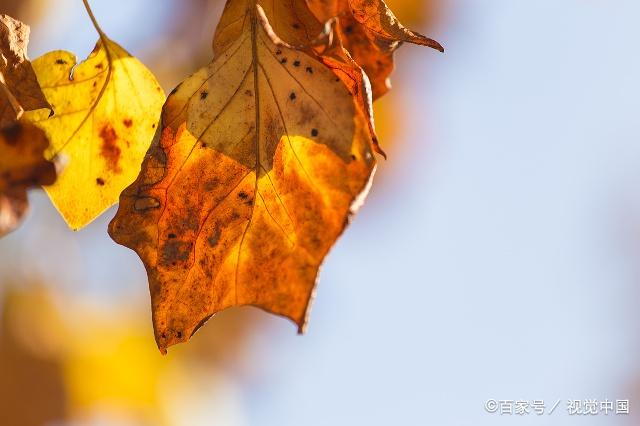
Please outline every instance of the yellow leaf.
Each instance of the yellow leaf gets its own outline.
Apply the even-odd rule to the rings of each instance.
[[[299,1],[258,2],[254,0],[231,0],[225,9],[214,43],[216,54],[212,62],[184,81],[169,97],[163,109],[161,138],[149,150],[138,179],[122,193],[120,208],[108,231],[114,240],[137,251],[148,270],[155,334],[160,349],[188,339],[207,318],[228,306],[253,305],[293,320],[303,331],[320,264],[356,210],[375,168],[368,118],[344,82],[309,49],[290,47],[276,37],[282,33],[287,41],[305,41],[305,23],[299,19],[307,5]],[[317,21],[306,8],[306,15]]]
[[[46,132],[51,142],[49,156],[64,155],[67,166],[55,184],[46,188],[48,195],[71,229],[80,229],[89,223],[117,201],[121,191],[134,180],[146,151],[156,130],[156,125],[165,95],[152,73],[139,61],[114,42],[102,35],[94,50],[84,62],[76,65],[76,58],[72,53],[64,51],[53,51],[35,60],[33,65],[41,86],[55,113],[50,119],[42,112],[25,114]]]

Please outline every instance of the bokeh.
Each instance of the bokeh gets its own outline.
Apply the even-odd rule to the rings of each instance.
[[[188,342],[161,356],[153,342],[146,274],[136,254],[110,241],[105,230],[114,208],[79,233],[70,232],[42,192],[31,192],[32,211],[21,228],[0,241],[0,426],[122,425],[472,425],[636,425],[640,423],[640,315],[638,310],[640,275],[640,56],[638,52],[640,4],[635,0],[427,0],[387,0],[402,22],[444,43],[446,54],[409,45],[399,50],[392,91],[376,103],[377,127],[389,160],[381,162],[369,200],[325,261],[307,335],[299,336],[289,322],[250,308],[232,309],[214,317]],[[222,0],[93,0],[93,10],[107,34],[145,62],[168,91],[211,58],[210,39],[223,6]],[[84,59],[98,39],[79,0],[1,0],[0,10],[32,25],[30,56],[34,58],[52,49],[69,49]],[[563,401],[554,415],[501,416],[484,410],[488,399]],[[570,416],[565,408],[567,399],[630,399],[630,415]]]

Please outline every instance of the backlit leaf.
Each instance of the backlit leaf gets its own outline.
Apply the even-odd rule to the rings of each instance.
[[[407,42],[430,47],[440,51],[444,51],[443,47],[436,41],[408,29],[401,24],[383,0],[306,0],[314,14],[322,21],[337,17],[339,22],[337,33],[345,48],[362,68],[370,79],[374,100],[387,92],[390,88],[389,77],[394,68],[393,53],[403,42]]]
[[[206,67],[199,70],[174,90],[163,107],[161,137],[152,144],[137,180],[122,193],[118,212],[108,228],[112,239],[135,250],[143,260],[149,276],[155,334],[160,350],[189,338],[208,317],[230,306],[253,305],[293,320],[303,331],[321,262],[357,208],[375,168],[368,118],[345,84],[308,46],[313,37],[301,17],[308,16],[316,22],[303,1],[259,2],[252,0],[229,0],[214,39],[215,59]]]
[[[72,230],[84,227],[117,201],[121,191],[134,180],[146,151],[153,137],[164,97],[163,91],[150,71],[139,61],[114,42],[103,36],[87,59],[78,65],[72,53],[64,51],[53,51],[35,60],[33,65],[43,90],[55,113],[51,118],[40,112],[26,115],[45,131],[51,141],[50,158],[60,154],[66,157],[67,166],[55,184],[46,188],[48,195]]]

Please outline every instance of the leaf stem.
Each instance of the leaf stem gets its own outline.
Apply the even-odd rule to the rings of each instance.
[[[99,25],[96,19],[88,2],[88,0],[82,0],[85,8],[91,20],[94,27],[103,41],[106,41],[108,38]]]

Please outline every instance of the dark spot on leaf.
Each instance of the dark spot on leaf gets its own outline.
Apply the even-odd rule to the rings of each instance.
[[[212,235],[207,240],[210,246],[213,247],[218,243],[220,237],[220,233],[219,229],[215,228]]]
[[[94,81],[92,85],[94,88],[97,87],[97,81]]]
[[[102,63],[98,63],[100,64],[96,64],[95,67],[97,69],[103,69],[104,67]]]
[[[154,122],[152,125],[152,128],[155,128],[156,126],[156,125]]]
[[[247,194],[243,191],[241,191],[238,195],[238,197],[244,200],[248,198],[248,194]]]
[[[292,26],[294,29],[299,29],[300,27],[300,25],[296,23],[293,23]]]
[[[306,68],[306,72],[312,74],[313,74],[313,68],[309,66],[307,67]]]
[[[293,64],[295,67],[299,67],[301,63],[299,60],[295,60],[293,63]]]
[[[54,62],[57,64],[63,65],[68,63],[66,62],[68,61],[66,61],[62,59],[58,59]]]
[[[252,94],[254,93],[250,90],[248,89],[244,91],[245,95],[250,96],[254,95]]]
[[[105,124],[102,128],[99,135],[102,140],[101,149],[101,155],[105,160],[108,168],[115,173],[120,173],[121,169],[119,166],[119,162],[121,154],[121,150],[116,143],[118,138],[116,132],[110,124]]]
[[[351,34],[353,31],[353,26],[349,25],[344,28],[345,34]]]
[[[275,52],[276,55],[279,55],[283,52],[279,49],[277,49]]]
[[[182,333],[181,331],[177,331],[176,336],[178,337],[176,338],[180,338],[182,337]]]
[[[23,129],[21,125],[17,122],[2,130],[2,132],[6,140],[9,145],[15,145],[17,142],[21,134]]]
[[[352,160],[356,160],[357,157],[353,154],[352,153],[351,158]]]
[[[174,239],[170,239],[172,240],[167,241],[162,249],[161,254],[161,258],[160,260],[162,264],[170,264],[174,265],[178,262],[184,261],[188,259],[190,255],[193,245],[191,242],[187,242]]]
[[[170,239],[173,239],[177,237],[177,235],[173,233],[169,233],[167,237]]]
[[[296,99],[296,95],[295,92],[291,92],[290,96],[289,97],[291,101],[292,99],[292,101]]]
[[[130,128],[132,125],[133,124],[132,119],[125,119],[124,118],[123,123],[125,126],[125,127]]]
[[[200,99],[203,100],[207,98],[208,94],[208,92],[206,91],[202,91],[200,94]]]
[[[311,135],[314,137],[318,136],[319,133],[317,129],[315,128],[314,127],[311,131]]]
[[[99,177],[97,178],[96,179],[96,184],[100,186],[104,186],[105,184],[105,183],[104,179],[103,179]]]
[[[285,64],[287,62],[287,58],[285,57],[283,57],[280,61],[280,63]]]
[[[219,179],[215,177],[213,177],[213,178],[205,183],[204,187],[205,191],[211,191],[218,187],[220,183]]]

